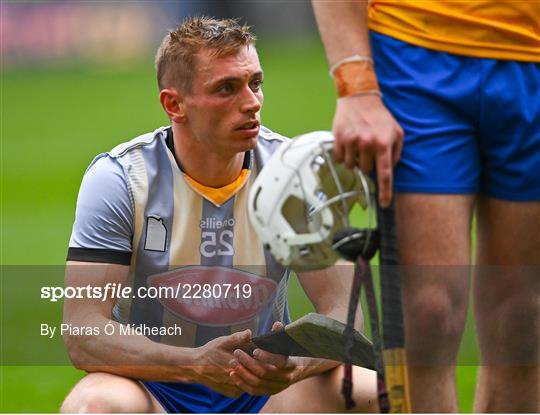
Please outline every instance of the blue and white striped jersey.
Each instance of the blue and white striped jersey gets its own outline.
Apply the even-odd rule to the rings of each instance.
[[[246,153],[243,167],[245,179],[237,186],[228,199],[218,203],[185,175],[171,151],[171,128],[162,128],[119,145],[109,152],[96,157],[84,175],[79,194],[75,221],[69,245],[68,260],[125,264],[130,266],[128,283],[136,294],[138,287],[183,287],[173,297],[121,299],[114,308],[113,317],[120,322],[153,327],[169,327],[175,325],[182,327],[182,335],[155,335],[152,340],[183,347],[197,347],[219,336],[250,328],[255,335],[270,331],[272,323],[277,320],[287,323],[289,319],[287,308],[287,283],[289,272],[277,263],[263,247],[248,218],[248,195],[256,174],[275,150],[286,138],[261,127],[258,143],[255,149]],[[199,296],[195,295],[200,285]]]

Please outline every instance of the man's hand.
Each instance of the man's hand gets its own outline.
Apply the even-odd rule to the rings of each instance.
[[[253,357],[239,349],[234,351],[234,358],[231,362],[233,369],[230,373],[230,377],[236,386],[253,395],[271,395],[280,392],[300,379],[300,367],[295,364],[296,360],[287,356],[275,354],[259,349],[255,349],[253,353]],[[279,322],[275,322],[272,328],[273,331],[283,328],[283,324]]]
[[[366,174],[372,171],[375,163],[378,184],[379,202],[382,207],[389,206],[392,198],[393,174],[392,170],[399,159],[403,143],[404,132],[381,101],[380,97],[373,95],[347,96],[338,100],[333,126],[333,132],[335,137],[334,154],[335,161],[342,162],[349,168],[357,166]]]
[[[231,361],[235,359],[234,351],[249,344],[251,337],[251,330],[247,330],[227,336],[219,337],[207,343],[199,348],[199,354],[197,358],[197,366],[195,370],[197,373],[197,382],[205,385],[218,392],[230,397],[238,397],[243,391],[234,381],[229,374],[232,372]]]

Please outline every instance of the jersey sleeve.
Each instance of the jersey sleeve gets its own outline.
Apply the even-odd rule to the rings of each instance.
[[[134,214],[132,201],[123,168],[115,159],[107,155],[103,155],[94,162],[86,172],[82,181],[77,202],[75,219],[69,245],[67,260],[91,262],[100,262],[129,265],[131,260],[133,229],[133,218]]]

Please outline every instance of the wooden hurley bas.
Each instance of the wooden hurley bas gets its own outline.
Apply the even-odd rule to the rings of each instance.
[[[285,328],[252,339],[252,344],[248,351],[253,351],[256,347],[273,353],[291,356],[314,357],[344,362],[345,338],[345,324],[325,316],[315,313],[311,313],[289,324]],[[375,369],[375,356],[372,343],[361,333],[354,329],[353,335],[352,364],[371,369]]]

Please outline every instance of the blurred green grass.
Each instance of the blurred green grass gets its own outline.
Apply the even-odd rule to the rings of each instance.
[[[2,73],[0,123],[1,155],[1,214],[0,261],[2,265],[10,264],[63,265],[71,230],[78,187],[85,169],[96,154],[109,150],[117,144],[167,123],[158,101],[152,57],[142,62],[123,66],[107,67],[80,65],[62,69],[45,69],[35,68]],[[303,39],[260,43],[258,48],[265,73],[263,123],[270,128],[285,135],[291,136],[318,129],[330,129],[335,103],[333,86],[328,76],[322,48],[318,40]],[[0,373],[0,412],[57,412],[62,399],[83,373],[70,367],[2,366]],[[465,366],[458,368],[458,386],[461,411],[472,411],[472,394],[477,367]],[[291,312],[294,318],[309,312],[311,307],[296,281],[292,280],[290,295]],[[474,329],[469,317],[461,353],[475,355]],[[2,322],[21,317],[1,315]]]

